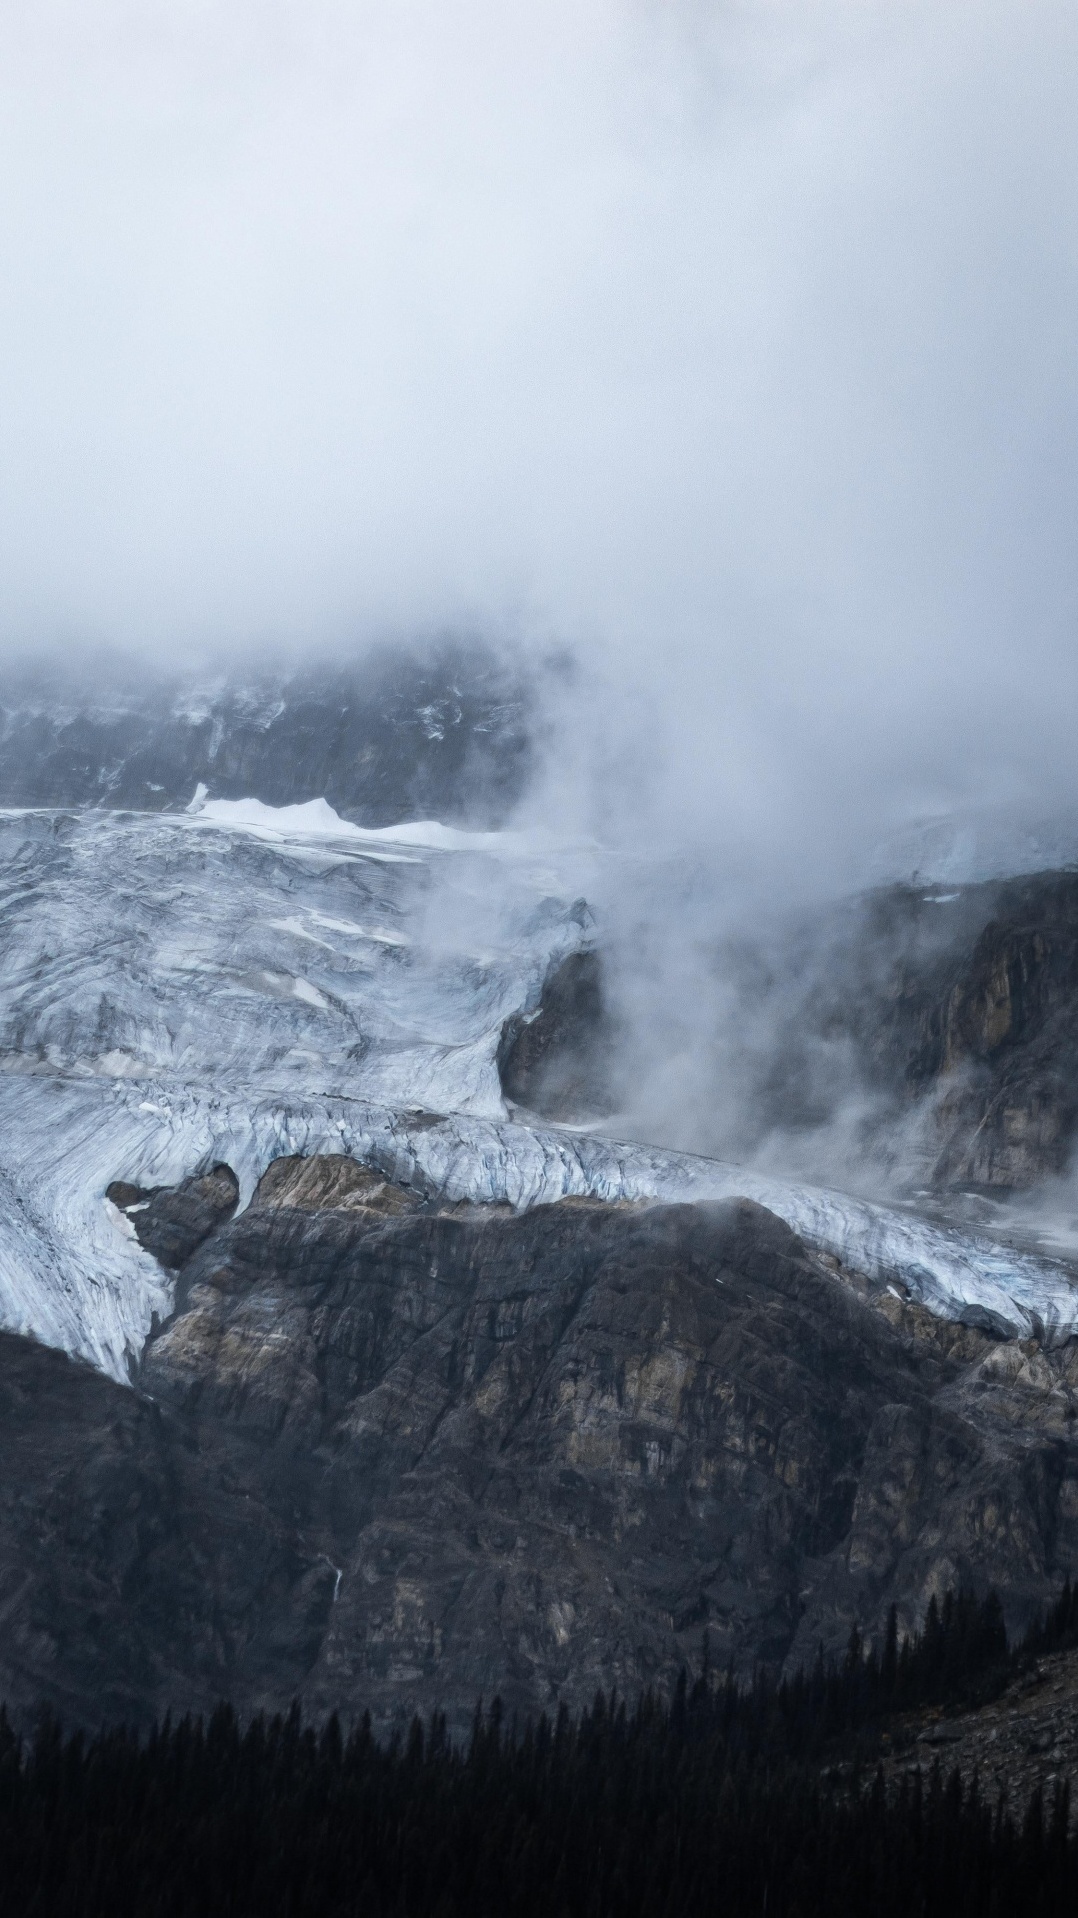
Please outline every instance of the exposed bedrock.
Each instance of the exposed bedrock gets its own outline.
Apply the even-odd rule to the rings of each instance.
[[[430,816],[494,825],[520,796],[531,769],[531,689],[519,671],[478,643],[448,641],[415,655],[377,650],[347,662],[277,669],[255,665],[226,684],[159,677],[132,669],[130,660],[104,658],[82,681],[51,663],[43,669],[9,661],[0,676],[0,802],[6,805],[119,807],[153,811],[187,804],[200,780],[216,798],[257,797],[275,806],[324,796],[337,811],[371,826]]]
[[[939,981],[901,980],[894,1001],[892,1032],[906,1048],[906,1078],[913,1088],[930,1082],[937,1092],[940,1151],[933,1174],[936,1184],[1023,1188],[1064,1169],[1071,1149],[1078,1112],[1078,874],[1046,874],[976,891],[991,914],[969,947],[954,954]]]
[[[113,1182],[106,1190],[106,1197],[130,1220],[139,1241],[168,1271],[178,1271],[213,1229],[234,1212],[239,1198],[239,1183],[230,1166],[218,1163],[206,1173],[188,1178],[175,1187],[142,1188],[124,1181]]]
[[[596,949],[587,949],[567,955],[549,972],[543,984],[539,1003],[532,1011],[509,1018],[503,1029],[497,1060],[502,1091],[508,1100],[548,1119],[577,1119],[610,1112],[613,1028],[604,998],[602,958]]]
[[[1027,1188],[1067,1168],[1078,1127],[1078,872],[1050,872],[948,890],[899,885],[864,896],[802,934],[763,967],[744,967],[748,998],[755,1007],[774,1008],[766,1070],[759,1077],[753,1123],[761,1131],[777,1125],[817,1125],[825,1121],[837,1095],[826,1075],[846,1045],[867,1088],[886,1102],[875,1118],[884,1139],[897,1137],[905,1108],[919,1107],[923,1115],[923,1173],[937,1187]],[[840,1095],[849,1095],[848,1065],[836,1079]]]
[[[302,1699],[310,1712],[371,1710],[380,1724],[441,1704],[462,1727],[479,1693],[526,1712],[614,1684],[626,1694],[700,1664],[705,1627],[715,1661],[795,1660],[844,1643],[853,1614],[877,1630],[892,1598],[911,1624],[933,1589],[962,1580],[999,1587],[1015,1624],[1078,1562],[1078,1359],[948,1324],[826,1268],[773,1216],[752,1203],[648,1207],[572,1199],[517,1215],[500,1207],[437,1207],[348,1159],[277,1160],[244,1213],[221,1215],[179,1270],[177,1313],[150,1345],[134,1392],[28,1341],[0,1336],[0,1692],[24,1718],[45,1698],[88,1723],[232,1699],[244,1709]]]

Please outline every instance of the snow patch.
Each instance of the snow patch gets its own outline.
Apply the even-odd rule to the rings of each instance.
[[[337,839],[370,846],[404,846],[418,850],[511,854],[527,850],[533,842],[524,833],[473,831],[447,826],[433,820],[406,822],[381,828],[364,828],[342,818],[324,797],[276,808],[252,797],[236,800],[209,800],[201,783],[186,813],[200,823],[278,837],[296,836]]]

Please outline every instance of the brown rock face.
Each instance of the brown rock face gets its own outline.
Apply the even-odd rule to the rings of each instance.
[[[893,1598],[912,1625],[931,1590],[962,1581],[998,1586],[1017,1624],[1078,1561],[1077,1361],[936,1322],[888,1294],[867,1296],[811,1258],[784,1225],[754,1205],[638,1208],[569,1201],[519,1216],[469,1207],[439,1211],[345,1160],[278,1161],[246,1212],[216,1224],[180,1269],[178,1314],[148,1349],[137,1391],[126,1391],[27,1341],[0,1339],[0,1690],[24,1716],[44,1697],[88,1723],[232,1698],[243,1709],[301,1699],[312,1712],[371,1710],[380,1724],[440,1704],[463,1726],[479,1693],[523,1712],[589,1698],[598,1684],[630,1693],[700,1665],[705,1627],[716,1662],[812,1658],[818,1642],[841,1649],[853,1616],[877,1630]],[[139,1215],[148,1234],[175,1195],[157,1194]]]
[[[324,1155],[307,1158],[285,1157],[272,1162],[259,1184],[256,1199],[257,1208],[314,1212],[330,1210],[362,1214],[372,1222],[417,1211],[423,1203],[419,1196],[387,1181],[381,1174],[342,1155]]]
[[[802,943],[775,958],[760,1003],[774,1007],[769,1068],[747,1117],[750,1136],[778,1125],[819,1125],[829,1118],[837,1093],[826,1077],[826,1062],[841,1055],[837,1094],[841,1100],[855,1079],[879,1106],[872,1122],[885,1157],[915,1108],[922,1114],[918,1179],[942,1189],[961,1187],[1026,1189],[1066,1169],[1078,1124],[1078,872],[1050,872],[944,892],[904,886],[888,888],[855,901],[804,934]]]
[[[1028,884],[1015,903],[1029,923],[1016,925],[994,917],[979,936],[968,966],[951,988],[942,1018],[942,1148],[935,1172],[936,1183],[1023,1188],[1064,1169],[1072,1141],[1078,1104],[1073,1074],[1078,1033],[1078,888],[1063,875],[1037,889]]]

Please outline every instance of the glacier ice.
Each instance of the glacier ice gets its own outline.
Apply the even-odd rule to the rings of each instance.
[[[469,851],[511,855],[526,852],[536,845],[536,836],[504,830],[476,831],[447,826],[433,819],[377,828],[365,828],[344,819],[322,798],[275,807],[256,799],[208,800],[201,782],[186,813],[205,824],[225,826],[277,840],[293,836],[341,839],[369,847],[415,847],[427,851]]]
[[[103,1194],[112,1179],[167,1184],[224,1159],[236,1170],[245,1204],[267,1164],[282,1153],[345,1151],[446,1199],[532,1204],[571,1195],[674,1200],[748,1196],[770,1207],[813,1245],[877,1281],[899,1279],[934,1311],[1057,1338],[1078,1329],[1078,1295],[1064,1267],[861,1199],[763,1178],[738,1167],[507,1117],[495,1054],[504,1019],[534,1007],[549,965],[591,940],[590,919],[553,847],[518,835],[463,834],[430,822],[370,832],[337,820],[323,801],[276,811],[255,802],[206,803],[195,814],[5,811],[0,824],[0,1325],[66,1349],[123,1381],[154,1321],[172,1308],[171,1282]]]

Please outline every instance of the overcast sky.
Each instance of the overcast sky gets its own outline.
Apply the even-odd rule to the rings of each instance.
[[[879,0],[264,0],[5,0],[0,22],[0,627],[7,644],[118,642],[161,657],[268,641],[322,648],[370,635],[464,627],[577,646],[595,678],[621,682],[620,706],[588,704],[577,762],[603,737],[611,793],[652,823],[839,847],[906,817],[988,797],[1021,806],[1078,801],[1078,390],[1078,12],[1068,0]]]

